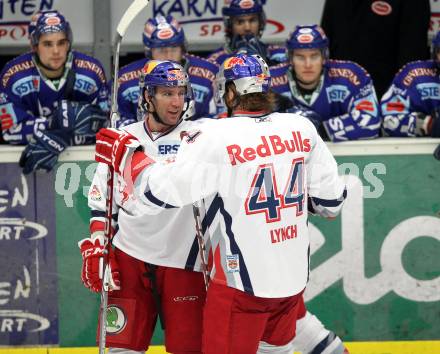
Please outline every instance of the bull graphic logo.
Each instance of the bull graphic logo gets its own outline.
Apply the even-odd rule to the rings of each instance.
[[[227,59],[226,59],[224,63],[224,69],[229,69],[235,66],[236,65],[245,65],[245,61],[241,58],[237,57],[232,57]]]
[[[173,69],[168,71],[169,75],[168,76],[168,81],[183,81],[186,79],[185,75],[184,71],[183,73],[180,69]]]

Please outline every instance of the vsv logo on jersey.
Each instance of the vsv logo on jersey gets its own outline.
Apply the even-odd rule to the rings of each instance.
[[[39,77],[33,76],[28,76],[19,80],[12,85],[12,92],[16,95],[22,97],[29,94],[33,92],[38,92],[39,90],[39,84],[40,82]]]
[[[300,131],[292,131],[292,135],[293,139],[287,140],[283,140],[280,136],[276,135],[265,137],[266,136],[261,136],[262,143],[253,148],[254,147],[245,147],[243,148],[237,144],[226,146],[230,161],[233,166],[239,163],[243,163],[254,160],[257,156],[262,157],[269,157],[267,156],[282,154],[286,152],[308,152],[311,150],[310,139],[302,139]]]
[[[329,102],[344,102],[347,97],[348,97],[350,93],[347,87],[342,85],[332,85],[327,88],[326,89],[327,94],[327,98]]]
[[[122,97],[126,100],[131,102],[137,104],[139,97],[140,93],[139,86],[135,85],[137,86],[130,87],[123,91],[122,93]]]
[[[89,95],[97,91],[97,86],[95,81],[89,77],[81,74],[76,74],[76,78],[74,86],[74,89],[83,93]]]
[[[422,99],[423,100],[433,99],[434,100],[440,100],[440,84],[436,83],[421,83],[423,84],[418,84],[416,87],[418,92],[419,92]]]

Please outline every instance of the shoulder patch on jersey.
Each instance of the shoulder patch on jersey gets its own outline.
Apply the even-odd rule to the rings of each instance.
[[[3,75],[2,80],[2,84],[4,88],[6,88],[11,77],[18,73],[32,68],[35,67],[35,66],[32,60],[25,60],[27,61],[20,62],[10,67]]]
[[[344,78],[349,80],[353,85],[358,86],[361,84],[360,80],[358,76],[353,70],[346,68],[331,67],[329,68],[328,69],[328,76],[332,78]]]
[[[142,72],[142,69],[137,69],[139,70],[134,70],[123,74],[118,78],[118,82],[121,84],[132,80],[139,80],[140,77]]]
[[[343,60],[329,59],[327,62],[328,67],[332,67],[345,68],[359,73],[367,76],[370,77],[369,73],[368,72],[364,67],[357,63],[352,61],[347,60]]]
[[[234,254],[232,255],[226,255],[226,262],[227,272],[230,273],[238,272],[240,271],[239,256],[238,254]]]
[[[424,83],[416,84],[416,88],[419,93],[422,100],[439,100],[440,98],[440,84],[435,82],[428,82]]]
[[[194,65],[190,65],[190,67],[188,69],[188,75],[191,76],[195,76],[207,79],[211,81],[214,81],[215,79],[215,73],[211,70],[209,68],[205,68],[200,66]]]
[[[288,84],[288,78],[287,74],[283,74],[283,75],[276,76],[272,76],[271,81],[271,87],[275,87],[284,85]]]
[[[40,77],[38,76],[26,76],[16,81],[12,84],[12,92],[16,95],[20,97],[26,96],[27,95],[33,92],[38,92],[40,87]]]
[[[93,185],[89,193],[89,195],[92,201],[101,201],[102,199],[102,197],[98,187],[95,185]]]
[[[407,74],[405,76],[402,81],[405,86],[410,86],[414,80],[418,77],[424,76],[431,77],[435,77],[439,74],[437,74],[437,69],[435,68],[421,67],[416,67],[414,68],[409,70]]]
[[[87,95],[90,95],[94,93],[98,90],[97,84],[94,79],[86,75],[78,74],[78,73],[74,76],[76,76],[74,87],[74,89]]]
[[[93,72],[98,76],[102,83],[106,83],[104,72],[101,66],[94,62],[90,60],[86,59],[75,58],[74,62],[76,67]]]
[[[139,99],[140,92],[139,85],[134,85],[136,86],[131,86],[124,90],[123,90],[121,94],[124,99],[128,101],[134,103],[132,104],[137,104]]]
[[[327,94],[327,98],[329,102],[344,102],[346,99],[350,94],[350,92],[346,85],[330,85],[325,89]]]
[[[197,131],[189,131],[191,132],[185,131],[181,131],[180,133],[180,137],[183,141],[184,138],[187,143],[192,143],[203,133],[199,130],[195,130]]]

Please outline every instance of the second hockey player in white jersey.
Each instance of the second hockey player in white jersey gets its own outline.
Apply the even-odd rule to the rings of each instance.
[[[198,245],[195,239],[195,227],[192,207],[152,210],[136,203],[130,196],[130,190],[119,185],[115,188],[113,208],[115,224],[114,237],[112,242],[115,248],[110,250],[110,265],[112,269],[112,290],[109,295],[108,317],[113,313],[122,314],[125,326],[117,329],[118,322],[107,319],[107,346],[111,347],[108,353],[141,354],[148,349],[158,314],[165,332],[165,345],[168,352],[180,354],[189,353],[194,354],[201,353],[202,308],[205,301],[205,286],[198,255]],[[135,136],[143,150],[156,160],[165,162],[173,159],[186,132],[201,123],[181,120],[192,98],[188,76],[180,65],[169,61],[150,61],[142,68],[140,109],[145,120],[124,127],[121,132]],[[82,278],[85,286],[96,292],[101,291],[102,281],[99,277],[99,259],[108,240],[104,240],[105,205],[107,182],[107,165],[99,163],[89,194],[89,204],[92,214],[90,226],[92,237],[80,241],[79,245],[84,259]]]
[[[269,94],[270,79],[267,66],[259,56],[238,55],[226,60],[219,75],[219,90],[225,100],[229,101],[234,112],[234,118],[206,122],[186,135],[173,163],[154,163],[154,158],[145,151],[136,151],[140,144],[136,137],[110,129],[101,130],[97,137],[97,160],[114,166],[126,185],[134,188],[133,198],[145,204],[170,208],[187,205],[206,197],[214,198],[210,210],[214,205],[221,216],[220,231],[211,237],[214,260],[204,313],[203,353],[256,353],[260,340],[272,345],[281,346],[290,342],[295,334],[295,326],[301,295],[308,279],[309,259],[309,242],[307,224],[308,203],[318,213],[325,216],[334,216],[339,212],[346,193],[344,185],[338,176],[336,162],[310,121],[297,114],[268,113],[271,104]]]

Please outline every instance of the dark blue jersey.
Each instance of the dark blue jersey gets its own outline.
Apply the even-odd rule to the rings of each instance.
[[[303,96],[291,72],[289,64],[283,64],[271,67],[272,89],[277,93],[289,98],[294,104],[316,112],[331,141],[341,141],[374,138],[378,136],[381,122],[376,94],[370,77],[364,69],[353,62],[328,60],[324,66],[318,86],[308,98]]]
[[[436,63],[431,59],[426,61],[417,61],[409,63],[402,68],[396,75],[391,85],[382,98],[381,103],[381,107],[383,118],[383,126],[386,133],[391,136],[400,137],[414,136],[418,135],[418,121],[422,120],[440,106],[440,78]]]
[[[97,104],[105,111],[109,111],[108,102],[108,93],[105,75],[102,65],[97,59],[75,51],[71,51],[67,60],[63,76],[57,80],[51,80],[45,77],[39,69],[33,53],[26,53],[15,58],[6,64],[0,75],[0,111],[3,124],[2,131],[4,140],[13,144],[27,144],[34,132],[34,125],[46,126],[48,118],[61,100],[66,100]]]

